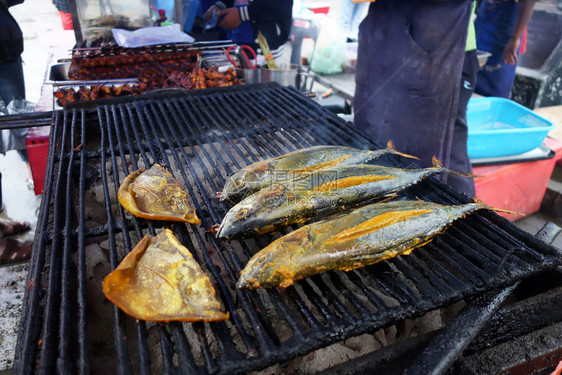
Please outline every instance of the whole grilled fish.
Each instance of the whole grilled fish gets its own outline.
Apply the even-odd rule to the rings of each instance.
[[[407,255],[414,249],[431,241],[435,235],[443,231],[455,220],[473,211],[488,207],[482,203],[474,203],[451,206],[419,201],[393,201],[372,204],[338,217],[304,226],[276,240],[252,257],[242,271],[236,288],[250,289],[276,287],[287,287],[297,280],[333,269],[346,271],[365,266],[403,254]]]
[[[434,167],[422,169],[407,169],[393,168],[375,165],[353,165],[322,169],[298,179],[269,186],[246,198],[231,208],[224,218],[218,230],[217,237],[230,239],[256,236],[272,232],[282,227],[298,223],[304,223],[312,219],[318,219],[343,212],[347,209],[374,202],[404,189],[425,178],[440,173],[450,173],[468,177],[472,176],[444,168],[438,160],[434,158]]]
[[[373,151],[340,146],[315,146],[294,151],[281,156],[254,163],[239,170],[227,178],[222,192],[218,194],[221,201],[227,201],[237,202],[251,194],[267,186],[322,169],[342,165],[361,164],[389,153],[400,155],[412,158],[415,157],[400,153],[394,149],[392,142],[388,142],[387,148]]]

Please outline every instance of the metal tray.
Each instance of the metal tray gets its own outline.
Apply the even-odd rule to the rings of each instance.
[[[79,86],[101,84],[115,84],[132,83],[137,82],[137,78],[104,79],[102,80],[72,80],[68,75],[69,70],[70,66],[70,62],[66,62],[62,63],[57,63],[50,65],[47,78],[45,83],[50,84],[54,86]]]
[[[505,164],[511,164],[550,159],[554,157],[556,153],[543,144],[538,147],[530,151],[521,154],[501,157],[479,158],[470,159],[472,166],[485,166]]]
[[[63,59],[66,61],[59,61],[50,65],[45,83],[57,86],[78,86],[98,84],[110,84],[133,83],[137,81],[137,77],[127,78],[95,80],[74,80],[69,77],[69,69],[71,64],[70,59]],[[216,65],[220,67],[229,64],[225,54],[226,48],[237,45],[229,40],[217,41],[197,42],[190,44],[176,44],[175,47],[187,47],[190,49],[202,51],[202,60],[207,67]],[[168,45],[150,46],[146,48],[168,48]],[[75,51],[84,50],[93,50],[97,48],[86,48],[82,49],[75,49]]]

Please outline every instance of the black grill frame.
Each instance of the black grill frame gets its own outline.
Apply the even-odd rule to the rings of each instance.
[[[341,144],[367,149],[384,148],[382,144],[368,139],[346,123],[294,89],[273,84],[261,84],[100,102],[54,112],[46,177],[17,346],[14,370],[16,374],[37,372],[86,373],[92,371],[91,331],[89,327],[86,270],[86,243],[100,237],[108,239],[110,267],[115,269],[121,258],[118,236],[127,252],[145,234],[155,235],[162,227],[171,227],[180,241],[188,247],[210,277],[231,317],[228,322],[187,324],[198,339],[199,347],[195,349],[186,336],[186,328],[180,322],[150,326],[144,322],[135,322],[113,305],[113,343],[115,354],[114,372],[149,374],[156,366],[147,337],[156,330],[159,337],[162,360],[157,366],[165,373],[186,373],[201,372],[227,374],[243,373],[264,368],[350,337],[375,330],[472,296],[501,287],[562,264],[560,252],[492,212],[480,211],[454,223],[446,232],[413,253],[346,273],[330,272],[301,281],[283,291],[238,291],[234,283],[247,258],[270,242],[274,236],[228,244],[206,232],[222,219],[228,208],[213,197],[228,175],[246,164],[314,144]],[[140,167],[137,156],[147,165],[158,162],[168,166],[192,198],[202,222],[200,227],[143,220],[126,215],[116,199],[117,189],[124,176]],[[100,166],[107,222],[87,228],[86,211],[88,172],[92,164]],[[430,179],[409,190],[407,194],[443,204],[465,203],[470,200],[434,179]],[[291,338],[280,340],[274,319],[282,319],[292,331]],[[412,167],[411,161],[385,156],[381,162],[395,166]],[[266,301],[273,305],[277,313],[267,310]],[[197,363],[194,350],[205,360]],[[384,302],[393,299],[393,306]],[[207,342],[213,336],[215,344]]]

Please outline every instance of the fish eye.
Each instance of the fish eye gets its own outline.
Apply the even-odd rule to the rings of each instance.
[[[248,209],[244,208],[240,210],[236,215],[236,217],[240,219],[245,217],[248,213]]]
[[[262,254],[256,261],[257,265],[260,265],[266,262],[268,258],[268,254]]]
[[[243,181],[240,179],[239,179],[235,181],[233,185],[233,187],[238,188],[242,186],[243,185]]]

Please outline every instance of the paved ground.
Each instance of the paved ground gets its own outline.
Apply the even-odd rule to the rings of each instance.
[[[41,87],[47,67],[48,51],[55,31],[62,29],[57,10],[49,0],[26,0],[24,3],[10,8],[10,11],[21,27],[24,37],[24,52],[22,56],[24,63],[24,72],[26,87],[26,96],[29,101],[36,103],[39,99]],[[15,151],[9,151],[4,155],[0,155],[0,172],[2,176],[2,190],[5,209],[0,215],[3,219],[7,218],[28,221],[32,226],[31,230],[24,234],[19,236],[21,240],[32,240],[34,235],[37,215],[41,197],[34,194],[32,181],[28,163]],[[0,374],[12,367],[16,337],[20,316],[29,262],[24,262],[14,265],[0,267]]]

